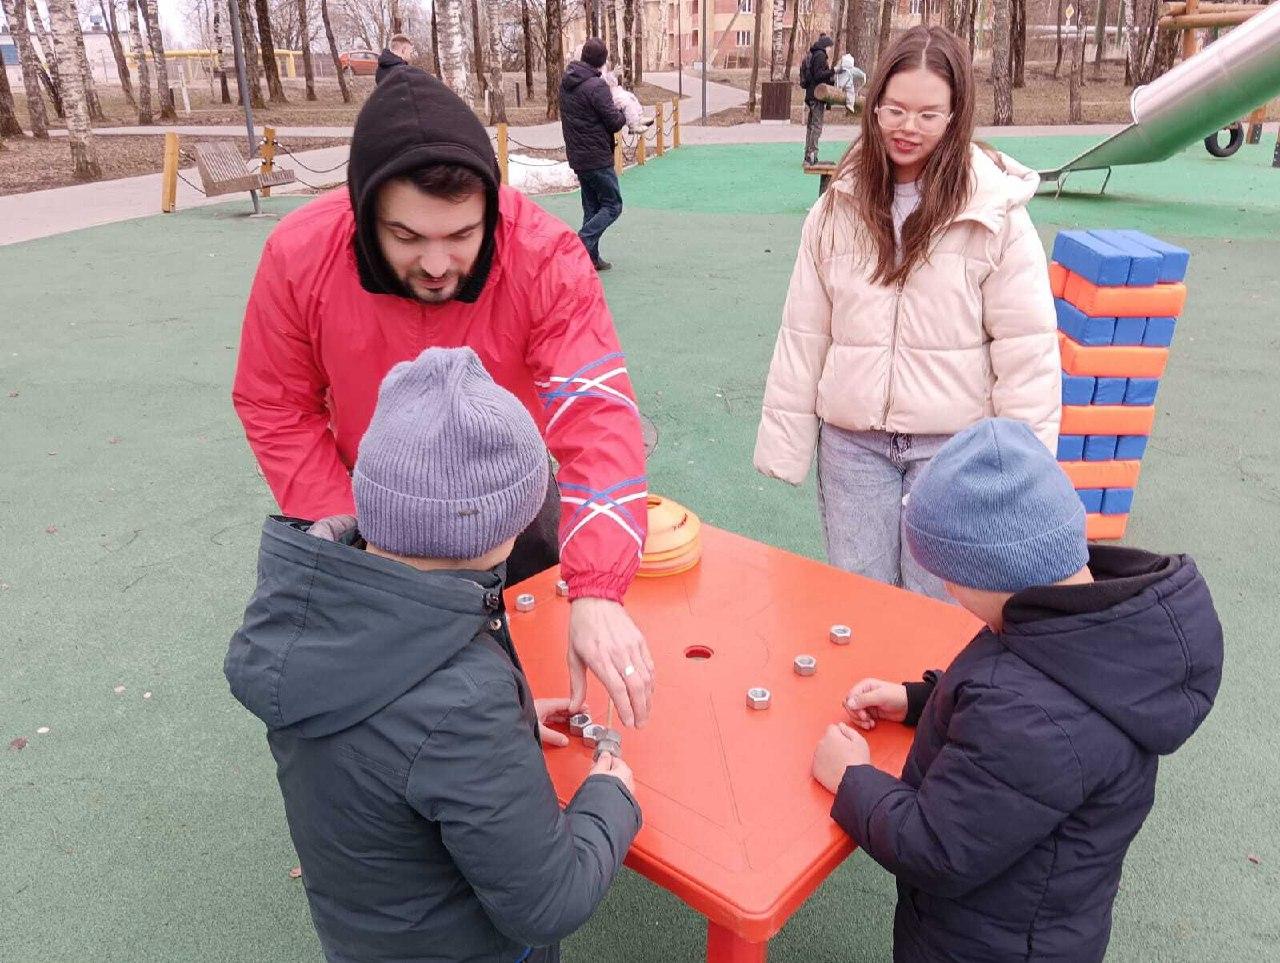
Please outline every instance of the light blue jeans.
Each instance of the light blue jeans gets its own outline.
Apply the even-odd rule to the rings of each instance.
[[[818,450],[818,495],[828,561],[836,567],[940,600],[951,601],[941,581],[920,567],[911,556],[903,532],[903,501],[926,464],[951,436],[947,435],[916,435],[875,431],[850,431],[824,423],[821,428]]]

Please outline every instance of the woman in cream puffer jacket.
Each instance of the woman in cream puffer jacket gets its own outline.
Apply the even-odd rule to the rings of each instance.
[[[905,33],[884,56],[868,88],[862,138],[845,157],[828,192],[807,217],[767,383],[754,461],[760,472],[798,486],[818,452],[819,495],[829,560],[839,567],[938,597],[946,597],[941,583],[914,565],[901,540],[901,506],[919,472],[949,436],[988,416],[1004,416],[1027,422],[1050,450],[1056,450],[1060,405],[1060,363],[1045,253],[1025,207],[1038,186],[1038,175],[1002,154],[973,144],[973,81],[967,46],[942,29],[919,27]]]

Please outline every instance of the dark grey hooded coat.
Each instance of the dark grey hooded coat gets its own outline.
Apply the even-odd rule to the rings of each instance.
[[[262,531],[257,588],[226,656],[225,671],[235,697],[266,724],[293,841],[300,859],[313,920],[330,963],[521,960],[529,947],[554,944],[586,922],[603,898],[640,826],[640,810],[620,781],[604,775],[588,778],[564,812],[558,805],[539,745],[532,699],[511,643],[501,600],[501,572],[420,572],[341,542],[326,542],[305,533],[306,523],[271,517]]]

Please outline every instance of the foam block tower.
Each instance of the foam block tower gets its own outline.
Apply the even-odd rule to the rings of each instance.
[[[1098,541],[1124,537],[1143,458],[1154,425],[1156,393],[1166,366],[1176,324],[1186,300],[1185,278],[1189,252],[1134,230],[1071,230],[1058,233],[1053,249],[1050,276],[1057,312],[1062,361],[1062,414],[1058,458],[1087,508],[1087,537]]]

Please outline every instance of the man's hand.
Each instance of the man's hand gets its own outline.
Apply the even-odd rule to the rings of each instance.
[[[535,699],[535,709],[541,741],[546,745],[561,747],[569,745],[569,736],[549,726],[553,723],[565,724],[570,714],[569,709],[569,698],[552,698],[550,699]]]
[[[654,665],[643,636],[620,603],[596,598],[579,598],[571,603],[568,657],[570,676],[570,712],[579,712],[586,696],[586,673],[588,669],[604,684],[608,697],[617,708],[620,720],[627,727],[641,727],[647,722],[654,683]]]
[[[332,541],[337,541],[344,535],[356,527],[358,521],[354,515],[344,514],[331,516],[315,521],[308,530],[309,534],[322,539]]]
[[[589,776],[600,775],[606,775],[618,779],[634,796],[634,778],[630,767],[620,758],[606,752],[602,754],[589,772]]]
[[[878,720],[901,722],[906,718],[908,704],[906,687],[902,684],[892,683],[873,678],[867,678],[854,685],[845,698],[843,705],[855,725],[864,730],[874,729]]]
[[[870,750],[864,738],[854,729],[842,723],[829,726],[815,753],[812,766],[812,773],[815,779],[831,793],[836,793],[846,770],[850,766],[870,764]]]

